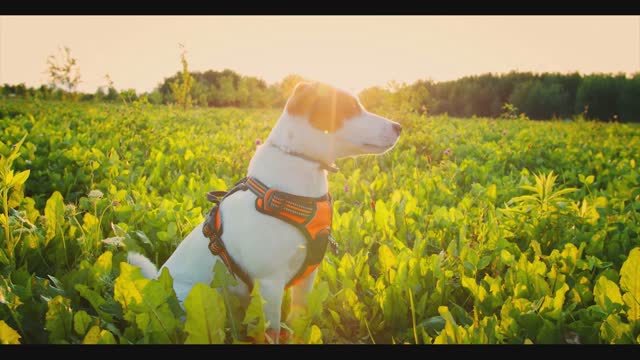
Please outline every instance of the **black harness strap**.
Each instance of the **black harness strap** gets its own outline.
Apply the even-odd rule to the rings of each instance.
[[[227,191],[211,191],[206,194],[208,200],[215,204],[207,214],[203,227],[203,233],[210,241],[208,247],[212,254],[221,258],[231,274],[235,278],[240,278],[248,287],[250,292],[253,287],[253,282],[250,277],[237,263],[228,253],[222,240],[221,237],[223,231],[221,215],[219,211],[219,205],[225,198],[238,191],[248,189],[244,182],[247,178],[243,178],[235,184],[231,190]]]
[[[227,252],[221,237],[223,229],[221,215],[219,211],[219,205],[225,198],[238,191],[251,190],[256,196],[256,209],[261,213],[275,217],[296,227],[304,234],[307,241],[307,250],[304,263],[291,280],[287,283],[286,287],[293,285],[311,273],[323,259],[328,244],[330,244],[334,252],[337,252],[337,245],[331,236],[331,211],[333,200],[329,193],[317,198],[299,196],[270,189],[256,178],[246,177],[237,182],[230,191],[213,191],[207,193],[207,199],[215,203],[213,207],[207,214],[203,229],[203,234],[210,239],[209,248],[213,255],[220,257],[234,277],[238,276],[248,287],[250,291],[253,287],[253,282],[250,277]],[[324,206],[324,215],[327,216],[327,205],[329,219],[323,221],[328,222],[328,226],[317,231],[318,227],[313,228],[313,224],[319,204],[325,202],[329,204]],[[315,236],[311,235],[308,225],[314,230]],[[321,221],[320,226],[324,226]]]

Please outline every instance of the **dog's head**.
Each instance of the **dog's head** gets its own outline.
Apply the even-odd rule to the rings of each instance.
[[[329,162],[339,158],[367,154],[381,154],[391,149],[398,140],[402,127],[397,123],[366,111],[356,97],[349,93],[326,84],[302,82],[298,84],[286,104],[285,109],[272,135],[279,145],[300,153]]]

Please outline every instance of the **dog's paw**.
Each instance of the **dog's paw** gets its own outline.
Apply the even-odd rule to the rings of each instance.
[[[274,329],[268,329],[265,333],[265,338],[267,342],[271,344],[275,344],[276,339],[278,339],[278,344],[285,344],[289,343],[290,338],[290,334],[288,330],[281,328],[279,332],[278,332]]]

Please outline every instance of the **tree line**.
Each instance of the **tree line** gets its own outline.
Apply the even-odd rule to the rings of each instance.
[[[455,81],[437,82],[426,80],[420,80],[409,85],[392,83],[385,88],[373,87],[363,90],[360,94],[361,101],[373,109],[384,106],[390,106],[433,114],[446,114],[459,117],[481,116],[488,117],[500,117],[506,104],[510,104],[532,119],[567,118],[582,113],[586,118],[607,121],[640,122],[640,72],[628,77],[624,74],[600,74],[582,75],[578,73],[563,74],[553,73],[510,72],[502,75],[488,74],[464,77]]]
[[[114,86],[100,86],[95,93],[84,93],[67,89],[50,84],[37,87],[28,87],[24,84],[13,85],[5,84],[0,88],[0,99],[19,98],[47,100],[64,100],[110,102],[118,102],[122,100],[133,101],[143,99],[153,104],[177,104],[202,107],[231,107],[256,108],[283,107],[295,84],[305,79],[298,75],[289,75],[279,82],[272,84],[267,84],[264,80],[254,77],[241,75],[231,70],[220,71],[209,70],[202,72],[188,72],[188,77],[181,71],[167,78],[152,91],[138,94],[132,89],[117,91]]]
[[[383,87],[371,87],[360,92],[359,96],[363,104],[372,111],[381,108],[394,108],[431,114],[447,114],[458,117],[482,116],[487,117],[499,117],[503,113],[504,105],[508,104],[532,119],[566,118],[580,114],[590,119],[605,121],[640,122],[640,72],[629,77],[623,74],[593,74],[589,75],[549,73],[511,72],[506,74],[488,74],[464,77],[455,81],[436,82],[429,80],[419,80],[411,84],[400,84],[392,82]],[[125,99],[132,101],[143,98],[154,104],[170,104],[179,102],[175,84],[189,80],[189,86],[182,89],[182,96],[189,96],[190,105],[204,107],[222,107],[229,106],[250,108],[273,107],[282,107],[297,82],[305,79],[298,75],[289,75],[279,82],[270,85],[260,78],[242,75],[230,70],[186,71],[186,64],[183,71],[165,79],[150,93],[137,94],[133,89],[118,92],[111,83],[107,86],[101,87],[94,93],[81,93],[50,84],[34,88],[27,87],[23,84],[15,85],[6,84],[0,88],[0,96],[5,99],[15,97],[63,100],[70,98],[81,101],[98,101],[113,102]],[[185,79],[185,74],[190,75],[190,79]]]

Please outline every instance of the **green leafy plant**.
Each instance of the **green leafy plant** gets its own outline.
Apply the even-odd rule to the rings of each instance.
[[[421,343],[572,343],[637,343],[640,337],[637,278],[640,199],[640,175],[636,161],[640,156],[640,128],[622,123],[574,122],[455,118],[402,112],[400,119],[407,130],[394,150],[383,155],[339,160],[340,172],[329,177],[329,189],[335,199],[333,229],[340,253],[328,252],[318,271],[306,310],[288,309],[288,298],[283,300],[283,319],[292,312],[291,322],[280,324],[290,335],[288,343]],[[0,247],[0,343],[138,344],[143,343],[267,343],[266,324],[258,284],[246,309],[230,290],[234,280],[219,261],[212,283],[196,286],[182,309],[175,295],[171,274],[165,269],[157,279],[145,279],[137,269],[125,263],[127,250],[144,253],[158,265],[165,262],[183,239],[201,223],[210,205],[203,194],[213,189],[225,189],[244,176],[258,139],[265,139],[278,117],[279,111],[229,108],[210,109],[196,108],[178,112],[140,100],[127,103],[95,103],[0,101],[1,214]],[[395,112],[383,104],[380,111]]]
[[[186,59],[186,52],[183,50],[181,54],[181,61],[183,70],[181,74],[181,79],[176,79],[174,82],[170,83],[170,88],[178,106],[185,110],[191,107],[191,89],[193,85],[193,78],[188,70],[188,63]]]
[[[13,163],[19,156],[19,151],[27,136],[26,134],[22,139],[15,144],[12,151],[7,157],[0,155],[0,189],[2,200],[2,204],[3,212],[0,216],[0,223],[4,230],[4,240],[6,247],[9,264],[13,265],[15,240],[11,231],[10,226],[9,209],[18,205],[16,200],[22,196],[20,194],[23,190],[23,185],[29,177],[30,170],[26,170],[15,173],[12,167]],[[18,192],[18,196],[10,196],[14,194]]]

